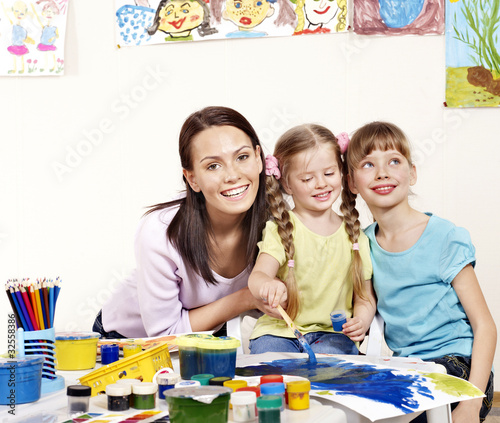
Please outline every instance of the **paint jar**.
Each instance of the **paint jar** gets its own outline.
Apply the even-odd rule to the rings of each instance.
[[[175,341],[179,348],[179,360],[180,372],[182,379],[189,380],[194,375],[196,374],[207,373],[200,370],[198,347],[198,342],[203,339],[209,339],[214,337],[212,335],[202,334],[190,334],[179,336]]]
[[[246,422],[253,421],[257,418],[258,414],[257,415],[256,401],[257,397],[255,392],[249,391],[236,391],[231,394],[230,399],[230,404],[232,404],[233,412],[233,420],[236,422]]]
[[[158,390],[158,384],[151,382],[143,382],[140,384],[132,385],[133,404],[133,408],[142,410],[151,409],[155,408],[156,402],[156,394]]]
[[[247,381],[246,381],[242,379],[233,379],[223,382],[223,386],[233,389],[232,390],[234,393],[238,387],[239,388],[245,387],[248,385]],[[229,405],[230,409],[232,409],[232,405],[231,400]]]
[[[14,358],[10,359],[4,358],[0,358],[0,404],[4,405],[19,404],[27,403],[36,401],[41,397],[42,369],[44,358],[40,356],[35,356],[29,357],[27,356],[22,358]]]
[[[89,412],[89,402],[91,395],[91,387],[82,385],[71,385],[67,387],[68,408],[68,412],[69,416],[83,414]]]
[[[231,378],[226,376],[221,376],[219,377],[214,377],[209,380],[209,385],[216,386],[223,386],[224,384],[224,382],[231,380]]]
[[[198,373],[207,373],[214,374],[215,377],[222,376],[226,376],[234,378],[235,374],[237,348],[242,344],[238,339],[226,336],[221,337],[213,337],[210,339],[201,339],[198,344],[199,362],[202,370]]]
[[[176,373],[161,373],[156,376],[156,382],[158,386],[158,397],[161,399],[165,399],[164,392],[165,391],[170,389],[174,389],[176,384],[181,381],[180,375]]]
[[[176,388],[165,392],[165,395],[169,410],[169,415],[171,423],[227,423],[228,419],[228,407],[231,391],[231,389],[220,386],[199,386],[192,388]]]
[[[102,365],[107,365],[119,360],[119,345],[117,344],[105,344],[101,346],[101,361]]]
[[[123,347],[123,357],[126,358],[132,355],[142,352],[142,348],[140,345],[134,344],[125,344]]]
[[[295,381],[287,382],[286,387],[288,395],[288,405],[291,410],[301,410],[308,409],[310,405],[310,398],[309,394],[311,387],[310,380],[304,380],[302,381]]]
[[[335,310],[330,313],[330,317],[334,331],[338,332],[342,332],[342,327],[346,322],[346,314],[344,310]]]
[[[142,383],[142,381],[138,379],[118,379],[116,382],[116,384],[122,385],[121,384],[130,386],[131,392],[132,390],[132,385],[138,384]],[[133,396],[131,393],[129,396],[129,407],[133,407]]]
[[[194,387],[201,386],[201,384],[199,381],[193,380],[182,380],[178,382],[177,382],[174,387],[177,388],[190,388]]]
[[[106,386],[107,403],[107,407],[109,411],[124,411],[130,409],[130,404],[132,389],[133,384],[128,384],[120,383],[122,384],[115,383]]]
[[[261,385],[267,383],[275,383],[279,382],[283,383],[284,381],[284,379],[282,375],[272,374],[270,375],[264,375],[260,377],[260,383]]]
[[[209,380],[215,376],[212,374],[196,374],[198,375],[193,375],[191,378],[191,380],[195,380],[199,381],[202,386],[210,385],[209,384]]]
[[[282,398],[278,396],[270,395],[264,395],[256,399],[257,408],[258,412],[259,423],[281,423],[281,414],[280,407],[281,409]]]
[[[257,395],[255,396],[258,397],[261,395],[260,388],[259,386],[248,386],[246,387],[238,388],[237,387],[236,392],[242,391],[253,392]]]
[[[97,350],[97,345],[100,334],[96,332],[61,332],[55,334],[56,366],[57,370],[86,370],[94,368],[96,364]]]
[[[278,396],[282,399],[281,410],[282,411],[284,411],[285,405],[285,384],[282,382],[276,382],[274,383],[267,383],[260,386],[261,391],[261,395],[263,396],[267,395]]]

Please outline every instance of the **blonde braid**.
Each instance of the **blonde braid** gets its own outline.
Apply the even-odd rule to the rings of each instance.
[[[305,24],[304,8],[305,0],[297,0],[295,11],[295,12],[297,16],[297,25],[294,32],[299,32],[303,31]]]
[[[339,32],[343,31],[346,27],[347,6],[347,1],[345,0],[337,0],[337,3],[340,9],[340,13],[338,17],[338,23],[336,26],[336,31]]]
[[[353,244],[357,243],[360,235],[360,229],[359,214],[356,208],[356,195],[352,193],[349,187],[347,178],[348,172],[346,160],[344,160],[342,165],[343,171],[342,183],[343,187],[342,192],[342,202],[340,208],[344,218],[345,226],[350,242]],[[352,249],[353,259],[351,260],[350,271],[352,278],[354,292],[361,298],[366,300],[367,298],[364,287],[364,283],[363,266],[361,258],[360,251]]]
[[[281,239],[282,244],[284,248],[287,262],[294,259],[295,249],[293,239],[293,224],[290,219],[290,215],[287,209],[287,205],[282,193],[279,182],[272,175],[266,177],[266,194],[269,212],[273,216],[278,228],[278,233]],[[293,321],[299,312],[300,302],[296,280],[293,267],[289,267],[288,274],[285,282],[287,289],[287,313]]]

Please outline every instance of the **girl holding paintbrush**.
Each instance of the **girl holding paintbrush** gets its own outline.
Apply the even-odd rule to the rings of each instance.
[[[363,340],[375,313],[375,302],[371,282],[372,270],[368,239],[360,230],[354,195],[350,191],[344,173],[342,155],[348,146],[347,134],[335,135],[324,126],[309,124],[292,128],[280,137],[275,147],[274,155],[266,158],[266,180],[268,207],[273,219],[267,223],[263,233],[263,240],[259,243],[260,253],[249,279],[249,288],[254,296],[268,303],[272,310],[258,320],[251,336],[250,349],[253,354],[270,351],[289,352],[309,352],[302,341],[301,332],[314,353],[358,354],[356,342]],[[335,332],[330,321],[330,311],[344,309],[348,318],[341,332]],[[332,205],[342,194],[341,217],[333,211]],[[282,193],[290,194],[295,207],[289,211]],[[288,317],[294,322],[295,336],[287,325]]]

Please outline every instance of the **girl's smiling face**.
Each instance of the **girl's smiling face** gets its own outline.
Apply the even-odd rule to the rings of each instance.
[[[25,18],[27,13],[27,6],[22,2],[15,2],[12,8],[12,11],[16,19],[21,20]]]
[[[247,212],[254,203],[259,187],[259,176],[263,168],[260,152],[260,146],[254,149],[250,138],[240,129],[230,126],[215,126],[204,130],[194,137],[192,141],[192,170],[183,169],[183,173],[191,188],[196,192],[201,192],[205,198],[207,211],[211,218],[226,216],[239,216]]]
[[[166,3],[165,7],[161,10],[159,15],[160,19],[159,30],[171,34],[179,34],[197,28],[203,22],[205,13],[204,9],[198,1],[186,0],[173,0]]]
[[[275,11],[267,0],[226,0],[226,7],[223,13],[224,19],[229,20],[236,24],[240,29],[250,29],[258,25],[263,22],[265,18],[271,16]]]

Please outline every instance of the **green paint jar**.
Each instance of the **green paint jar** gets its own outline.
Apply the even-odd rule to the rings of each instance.
[[[191,380],[195,380],[200,382],[200,384],[205,386],[210,384],[209,383],[210,379],[214,378],[214,375],[212,374],[196,374],[198,375],[193,375],[191,378]]]
[[[280,409],[282,404],[282,399],[280,396],[272,395],[265,395],[258,397],[256,402],[257,406],[258,413],[259,423],[280,423],[281,419],[281,413]]]
[[[219,386],[198,386],[189,388],[175,388],[165,392],[165,397],[168,404],[169,412],[169,416],[171,423],[228,423],[228,412],[230,396],[232,389]]]
[[[155,408],[156,402],[156,394],[159,386],[155,383],[149,382],[143,382],[132,386],[133,404],[133,408],[142,410],[151,409]]]

